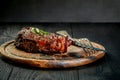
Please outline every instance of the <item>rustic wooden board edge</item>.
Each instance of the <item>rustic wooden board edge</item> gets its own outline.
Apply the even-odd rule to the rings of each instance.
[[[14,42],[14,40],[12,40],[7,42],[6,42],[1,45],[0,48],[0,52],[3,57],[8,59],[12,61],[22,63],[23,65],[26,64],[24,65],[29,65],[34,67],[47,68],[67,68],[80,66],[88,64],[94,62],[103,57],[104,57],[105,53],[106,52],[100,51],[101,52],[96,54],[96,55],[85,58],[76,59],[70,60],[43,60],[33,59],[21,57],[10,54],[7,54],[5,51],[5,47],[10,44]],[[102,49],[105,49],[102,45],[98,44]],[[92,59],[90,59],[90,57],[95,57]],[[95,44],[97,44],[96,42]]]

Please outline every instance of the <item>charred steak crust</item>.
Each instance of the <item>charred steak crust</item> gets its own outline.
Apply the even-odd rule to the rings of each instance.
[[[34,53],[38,52],[51,53],[63,53],[67,52],[67,47],[72,43],[68,38],[68,37],[61,36],[53,33],[46,33],[48,32],[41,33],[44,31],[40,32],[41,31],[37,28],[33,28],[35,29],[37,33],[36,33],[32,31],[33,27],[26,27],[24,28],[18,32],[17,36],[15,40],[14,44],[16,47],[17,48],[18,48],[27,52],[30,52]]]
[[[17,48],[18,48],[27,52],[34,52],[35,53],[40,51],[38,49],[40,48],[36,46],[36,42],[34,40],[24,39],[22,38],[22,34],[19,34],[14,43],[14,44],[16,47]]]

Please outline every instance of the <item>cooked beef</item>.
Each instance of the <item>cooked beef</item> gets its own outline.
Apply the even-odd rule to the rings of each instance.
[[[68,39],[68,37],[61,36],[54,33],[49,33],[44,31],[37,28],[30,27],[26,27],[24,28],[20,31],[19,31],[17,36],[15,40],[15,43],[14,43],[16,47],[17,48],[21,49],[27,52],[37,52],[52,53],[62,53],[66,52],[69,45],[71,45],[72,41]]]

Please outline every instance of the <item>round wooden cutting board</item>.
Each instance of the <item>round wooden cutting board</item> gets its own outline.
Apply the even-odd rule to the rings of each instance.
[[[83,50],[83,48],[72,45],[69,48],[68,46],[68,50],[67,52],[60,55],[59,53],[54,55],[48,55],[44,53],[28,53],[24,51],[17,49],[14,45],[14,40],[10,41],[9,41],[5,43],[0,46],[0,52],[3,57],[8,59],[14,62],[18,62],[23,64],[32,66],[36,67],[45,68],[64,68],[75,67],[85,65],[93,62],[101,58],[105,55],[105,52],[101,51],[94,51],[96,52],[94,54],[90,54],[90,55]],[[98,48],[106,50],[105,49],[102,45],[101,45],[94,42],[92,42],[93,46]],[[89,50],[91,53],[94,52],[93,50]]]

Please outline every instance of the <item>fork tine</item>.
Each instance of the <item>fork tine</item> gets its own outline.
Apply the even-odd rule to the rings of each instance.
[[[90,52],[86,47],[87,46],[85,41],[86,40],[82,39],[80,41],[82,45],[84,48],[83,49],[87,54],[87,56],[90,56],[91,53]]]
[[[83,47],[83,50],[87,53],[86,49],[85,51],[85,46],[82,41],[83,40],[79,40],[79,44]]]
[[[89,44],[92,50],[94,55],[95,51],[94,48],[91,42],[91,41],[86,38],[87,43],[88,41],[88,46]]]
[[[88,41],[87,43],[86,38],[84,38],[84,42],[87,47],[90,47]],[[85,48],[89,51],[89,56],[93,54],[92,50],[89,49],[89,48]]]
[[[94,48],[91,42],[86,38],[85,39],[86,43],[91,49],[91,53],[94,54],[95,52]]]
[[[89,49],[86,48],[87,47],[89,47],[88,44],[87,44],[85,39],[83,38],[82,40],[84,45],[85,45],[85,50],[86,49],[88,53],[88,57],[89,56],[91,55],[91,51],[90,53]]]

